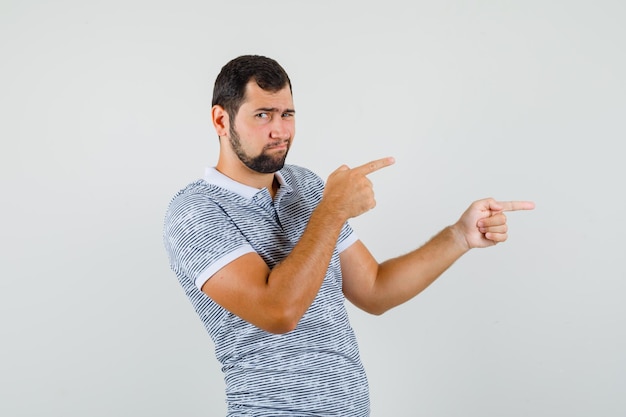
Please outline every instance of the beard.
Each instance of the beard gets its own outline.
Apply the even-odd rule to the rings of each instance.
[[[259,173],[273,173],[278,171],[284,167],[285,162],[290,146],[290,141],[287,142],[287,148],[284,153],[279,153],[274,155],[266,153],[266,149],[270,148],[274,144],[266,145],[259,155],[255,156],[248,155],[244,150],[241,144],[240,137],[232,124],[229,129],[229,140],[234,151],[242,163],[250,169]]]

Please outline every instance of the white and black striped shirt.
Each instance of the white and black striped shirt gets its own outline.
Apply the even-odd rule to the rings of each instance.
[[[274,201],[266,188],[260,190],[235,182],[212,168],[207,169],[204,179],[196,181],[177,193],[170,203],[165,217],[164,240],[172,268],[215,344],[216,357],[221,363],[225,378],[228,416],[344,416],[357,417],[369,415],[369,397],[367,380],[359,355],[358,346],[345,309],[339,253],[357,240],[356,236],[348,224],[343,227],[323,283],[314,301],[300,321],[296,329],[286,334],[272,334],[261,330],[224,309],[199,290],[205,281],[226,264],[246,253],[254,251],[272,268],[287,257],[303,233],[312,212],[321,199],[324,183],[317,175],[302,167],[287,165],[276,174],[280,187]]]

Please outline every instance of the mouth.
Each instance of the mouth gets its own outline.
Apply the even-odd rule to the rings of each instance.
[[[288,148],[289,146],[289,142],[287,139],[286,141],[282,141],[272,144],[266,146],[265,149],[268,150],[284,150]]]

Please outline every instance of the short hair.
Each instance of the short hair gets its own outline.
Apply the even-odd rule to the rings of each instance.
[[[246,85],[252,80],[256,81],[257,85],[265,91],[276,92],[287,86],[292,92],[292,85],[287,73],[278,62],[268,57],[256,55],[243,55],[233,59],[223,66],[215,81],[212,102],[212,106],[219,105],[223,107],[232,119],[236,115],[245,98],[245,93]]]

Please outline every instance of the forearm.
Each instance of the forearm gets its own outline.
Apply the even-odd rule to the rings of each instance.
[[[375,300],[374,312],[379,314],[407,301],[421,292],[431,284],[459,258],[468,251],[468,247],[462,235],[451,225],[444,229],[419,248],[404,255],[386,261],[379,265],[372,291],[372,299]]]
[[[291,321],[294,327],[313,301],[321,286],[325,276],[341,230],[345,221],[333,211],[331,207],[322,202],[313,212],[302,236],[290,254],[280,263],[271,270],[268,277],[266,286],[269,302],[273,303],[279,310],[281,315]]]

